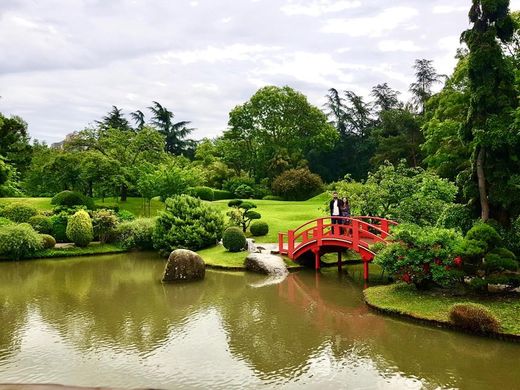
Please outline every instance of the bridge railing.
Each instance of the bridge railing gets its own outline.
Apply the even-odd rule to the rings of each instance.
[[[397,224],[396,222],[382,218],[369,216],[341,217],[335,217],[328,216],[309,221],[293,230],[289,230],[287,234],[283,233],[279,233],[279,249],[280,253],[285,254],[292,258],[292,255],[307,243],[316,241],[319,247],[323,239],[339,239],[351,241],[353,249],[357,250],[360,245],[367,249],[373,242],[384,241],[389,235],[390,227]]]

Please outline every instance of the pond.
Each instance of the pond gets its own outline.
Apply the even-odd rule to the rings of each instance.
[[[350,270],[353,276],[341,275],[334,269],[323,270],[320,275],[307,270],[292,274],[281,284],[260,287],[265,277],[237,272],[208,271],[203,282],[178,285],[162,285],[159,281],[165,262],[149,252],[75,259],[0,263],[0,383],[55,383],[91,386],[177,388],[222,388],[303,387],[326,389],[351,388],[374,389],[465,388],[469,389],[518,388],[520,344],[502,342],[414,324],[376,314],[367,309],[363,302],[358,270]]]

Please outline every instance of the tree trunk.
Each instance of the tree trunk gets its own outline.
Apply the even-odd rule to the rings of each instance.
[[[127,196],[128,188],[125,183],[121,185],[121,190],[120,195],[121,201],[125,201],[127,200]]]
[[[487,191],[485,173],[484,169],[485,153],[485,149],[481,146],[478,152],[476,163],[476,169],[477,173],[479,194],[480,198],[481,210],[481,219],[486,222],[489,218],[489,201],[487,195]]]

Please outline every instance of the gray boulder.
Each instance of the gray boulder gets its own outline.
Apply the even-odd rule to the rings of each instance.
[[[245,266],[247,270],[258,273],[269,275],[286,275],[288,272],[286,265],[281,257],[269,254],[259,253],[250,253],[245,260]]]
[[[163,283],[172,282],[185,281],[200,280],[205,278],[205,264],[201,257],[196,253],[192,251],[183,249],[179,249],[171,252],[166,265],[162,279]]]

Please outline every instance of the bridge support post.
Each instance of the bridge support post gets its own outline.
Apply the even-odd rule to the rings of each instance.
[[[341,272],[342,270],[342,254],[339,250],[337,253],[338,259],[338,265],[337,263],[338,271]]]
[[[368,261],[364,261],[363,263],[364,267],[364,281],[367,282],[368,282],[369,276],[369,263]]]
[[[314,249],[313,252],[315,256],[315,270],[320,270],[320,258],[321,258],[319,249]]]

